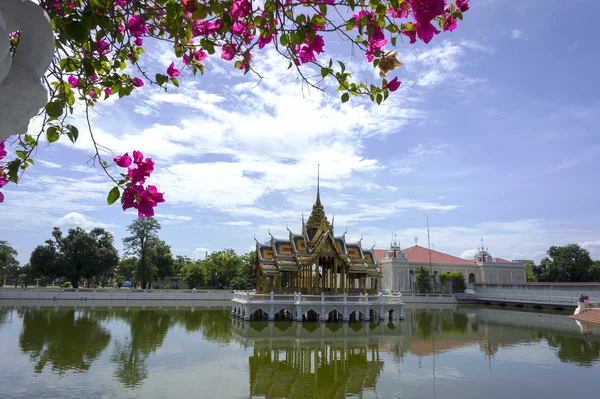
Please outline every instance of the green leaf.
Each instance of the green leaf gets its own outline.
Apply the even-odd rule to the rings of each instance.
[[[376,13],[379,15],[385,15],[385,14],[387,11],[387,6],[386,6],[383,4],[378,4],[376,8]]]
[[[356,4],[354,0],[347,0],[347,2],[348,6],[352,9],[350,10],[354,10],[356,6]]]
[[[345,72],[345,68],[346,68],[344,63],[338,60],[339,66],[340,64],[341,72],[343,73]]]
[[[312,19],[312,22],[317,25],[320,26],[324,26],[326,25],[326,21],[324,17],[322,15],[316,14],[315,15]]]
[[[9,162],[7,166],[8,174],[8,178],[11,182],[16,183],[17,183],[18,179],[18,172],[21,161],[20,159],[16,159],[14,160]]]
[[[52,117],[57,118],[61,116],[63,112],[63,108],[61,104],[59,102],[55,101],[54,102],[50,102],[46,104],[45,108],[48,115],[48,116]]]
[[[242,62],[238,60],[236,61],[235,62],[234,66],[237,70],[238,69],[242,66]]]
[[[325,78],[329,73],[329,72],[328,68],[322,67],[321,70],[321,74],[322,78]]]
[[[168,77],[167,75],[161,74],[156,74],[155,77],[157,84],[161,86],[167,82],[169,78]]]
[[[108,205],[112,205],[120,196],[120,192],[118,187],[113,187],[110,191],[107,197],[107,201]]]
[[[327,15],[328,7],[326,4],[319,4],[319,8],[322,15]]]
[[[75,143],[76,142],[78,138],[79,132],[77,127],[71,125],[67,125],[66,128],[68,129],[67,134],[67,135],[72,142],[73,143]]]
[[[171,80],[171,82],[177,87],[179,87],[179,83],[177,79],[174,77],[169,79]]]
[[[283,33],[280,38],[280,42],[282,46],[286,46],[286,48],[289,44],[289,37],[287,33]]]
[[[350,18],[346,23],[346,31],[350,31],[350,30],[354,29],[356,22],[356,18]]]
[[[393,36],[395,37],[391,37],[391,44],[394,46],[396,46],[397,41],[397,37]]]
[[[63,25],[67,39],[74,40],[80,43],[85,43],[88,39],[88,35],[90,34],[90,30],[87,28],[86,24],[82,21],[70,20],[72,21],[66,20]]]
[[[376,97],[376,101],[378,105],[382,103],[383,97],[381,93],[378,93]]]
[[[19,150],[17,150],[16,153],[17,156],[22,159],[25,159],[27,155],[25,151]]]
[[[46,132],[46,136],[49,143],[51,143],[55,142],[59,139],[60,135],[57,127],[55,126],[51,126],[47,128]]]
[[[346,91],[343,95],[342,93],[341,99],[342,103],[344,103],[348,102],[350,98],[348,93]]]

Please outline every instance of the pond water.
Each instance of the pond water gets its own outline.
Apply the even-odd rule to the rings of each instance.
[[[113,398],[343,398],[348,397],[381,398],[537,398],[597,397],[600,387],[600,330],[581,327],[564,313],[546,313],[511,310],[494,307],[452,307],[406,308],[406,320],[384,323],[333,323],[245,322],[231,318],[229,304],[208,308],[160,304],[161,308],[81,307],[14,307],[0,302],[0,375],[2,398]]]

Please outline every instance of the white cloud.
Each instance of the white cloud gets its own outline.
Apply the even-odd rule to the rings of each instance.
[[[42,164],[41,165],[47,168],[54,169],[58,169],[64,167],[56,163],[38,159],[37,159],[34,161],[38,164]]]
[[[64,228],[80,227],[86,230],[90,230],[97,227],[105,228],[110,227],[114,227],[114,225],[105,223],[92,219],[81,214],[76,212],[71,212],[66,214],[53,222],[54,226]]]
[[[596,240],[590,241],[585,241],[580,243],[581,247],[588,249],[596,249],[596,248],[600,249],[600,239]]]
[[[203,259],[206,255],[211,253],[212,251],[207,248],[201,247],[199,247],[194,250],[194,257],[201,258]]]
[[[252,225],[252,222],[246,221],[227,221],[229,222],[225,222],[222,224],[229,226],[248,227]]]
[[[518,40],[520,39],[524,39],[526,38],[524,33],[522,30],[518,29],[513,29],[511,33],[511,37]]]
[[[463,251],[460,256],[461,258],[470,260],[474,259],[474,257],[477,253],[478,252],[477,249],[470,249]]]
[[[183,215],[167,214],[159,213],[155,213],[155,217],[160,223],[167,224],[172,224],[179,223],[192,220],[192,217]]]

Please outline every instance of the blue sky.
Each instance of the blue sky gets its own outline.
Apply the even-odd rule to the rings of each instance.
[[[541,260],[549,246],[576,242],[585,246],[596,259],[600,259],[600,216],[598,209],[600,153],[600,81],[596,72],[600,57],[596,28],[600,22],[600,8],[595,0],[529,0],[473,0],[464,20],[454,32],[439,34],[429,45],[401,43],[397,49],[404,66],[390,73],[404,83],[381,107],[358,99],[342,105],[331,84],[326,94],[303,90],[297,77],[269,50],[255,55],[255,67],[265,76],[262,81],[233,69],[233,65],[217,59],[210,61],[205,76],[181,76],[181,87],[165,93],[148,85],[129,98],[101,103],[92,119],[96,140],[117,154],[137,149],[156,160],[153,180],[168,200],[157,208],[157,218],[163,226],[159,235],[171,245],[174,253],[198,257],[209,251],[230,248],[245,253],[254,243],[253,236],[266,241],[269,228],[275,236],[286,236],[285,224],[299,233],[302,211],[307,217],[315,198],[317,165],[321,163],[321,197],[329,218],[335,213],[336,235],[348,230],[349,241],[363,237],[363,247],[385,248],[395,230],[403,247],[427,243],[426,218],[428,214],[434,248],[457,256],[471,257],[482,237],[494,257]],[[82,133],[76,146],[65,140],[39,149],[35,165],[17,186],[5,186],[0,239],[9,240],[19,252],[21,262],[26,262],[32,249],[49,237],[53,225],[63,228],[104,226],[115,234],[118,249],[136,213],[106,206],[105,198],[111,186],[101,170],[86,163],[92,153],[91,140]],[[333,39],[326,41],[324,57],[342,58],[360,80],[377,81],[377,73],[358,55],[352,59],[348,46]],[[159,44],[147,44],[149,70],[165,70],[172,60]],[[82,126],[84,121],[79,114],[73,122]],[[39,128],[39,121],[33,121],[30,129]]]

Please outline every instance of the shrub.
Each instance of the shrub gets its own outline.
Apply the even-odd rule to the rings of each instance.
[[[63,284],[63,288],[72,288],[72,283],[68,281]]]

